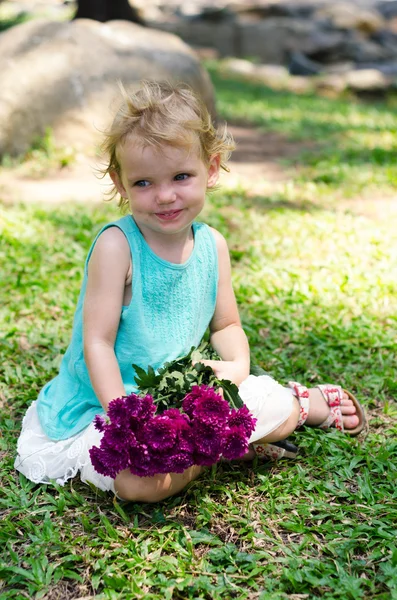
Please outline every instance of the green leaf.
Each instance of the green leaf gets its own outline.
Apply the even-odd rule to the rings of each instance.
[[[175,385],[178,383],[182,387],[184,383],[184,375],[182,372],[174,370],[166,376],[166,380],[171,387],[173,383]]]
[[[204,359],[202,352],[197,348],[191,352],[191,358],[192,362],[199,362],[199,361]]]
[[[156,374],[153,367],[149,366],[147,372],[142,368],[135,364],[132,365],[132,366],[136,374],[135,379],[136,383],[139,388],[150,388],[156,386],[161,380],[161,376]]]
[[[19,575],[24,578],[34,582],[35,578],[31,571],[29,571],[21,567],[17,566],[9,566],[0,572],[1,578],[7,579],[6,578],[6,573],[14,573]]]
[[[135,380],[137,384],[139,392],[152,394],[159,411],[165,410],[171,406],[180,408],[183,398],[194,385],[208,385],[214,387],[221,387],[225,398],[229,403],[231,407],[237,409],[241,407],[243,403],[239,395],[237,386],[230,381],[217,379],[211,367],[199,362],[192,364],[192,360],[215,359],[220,359],[208,342],[203,342],[196,348],[192,347],[188,354],[173,361],[166,363],[159,370],[157,375],[153,367],[149,366],[147,372],[142,368],[136,365],[132,365],[136,372]]]
[[[209,546],[222,546],[223,542],[216,536],[212,534],[206,529],[203,529],[199,531],[193,530],[189,531],[189,534],[192,540],[193,545],[203,544]]]
[[[238,392],[238,388],[235,384],[230,381],[226,380],[220,380],[219,382],[220,386],[223,390],[225,400],[229,402],[230,406],[237,409],[243,406],[243,402]]]

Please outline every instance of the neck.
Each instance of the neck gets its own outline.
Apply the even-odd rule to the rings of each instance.
[[[170,235],[158,233],[144,227],[140,226],[136,223],[140,231],[146,242],[153,252],[162,259],[176,264],[180,264],[186,262],[192,253],[194,245],[194,237],[192,225],[186,230]]]

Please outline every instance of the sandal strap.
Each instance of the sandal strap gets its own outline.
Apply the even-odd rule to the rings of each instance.
[[[289,382],[288,385],[292,390],[298,401],[300,406],[300,413],[296,429],[297,428],[301,427],[307,419],[309,411],[309,403],[310,405],[309,396],[309,392],[307,387],[296,382]]]
[[[251,446],[254,450],[257,456],[267,459],[267,460],[276,461],[283,457],[292,459],[296,458],[298,452],[298,448],[285,440],[275,443],[252,443]]]
[[[323,384],[317,386],[327,403],[330,409],[330,413],[323,423],[319,425],[320,428],[325,429],[333,427],[340,431],[344,431],[341,407],[342,393],[342,387],[330,384]]]
[[[252,446],[257,456],[270,460],[276,461],[283,457],[285,453],[285,449],[274,446],[270,444],[262,443],[253,443]]]

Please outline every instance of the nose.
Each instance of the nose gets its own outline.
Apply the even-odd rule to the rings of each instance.
[[[162,205],[167,204],[173,203],[176,199],[176,194],[174,189],[171,184],[167,183],[168,184],[162,184],[158,186],[157,191],[156,197],[157,203]]]

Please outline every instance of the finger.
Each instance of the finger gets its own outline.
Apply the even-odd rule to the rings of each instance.
[[[198,364],[196,363],[201,363],[214,369],[215,368],[218,366],[219,366],[219,361],[209,360],[200,360],[196,361],[193,361],[193,365]]]

